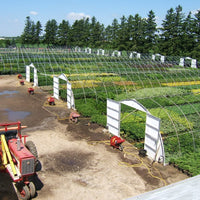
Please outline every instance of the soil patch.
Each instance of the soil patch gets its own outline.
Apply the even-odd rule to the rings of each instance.
[[[94,123],[90,123],[89,119],[80,119],[78,123],[77,124],[71,123],[68,124],[67,129],[67,134],[70,134],[73,139],[76,140],[80,140],[85,139],[88,141],[97,141],[108,140],[110,139],[110,135],[106,133],[102,132],[103,127],[102,127],[99,125]]]
[[[78,172],[89,166],[90,160],[92,158],[93,154],[91,153],[86,153],[74,150],[69,150],[71,151],[66,151],[56,152],[58,153],[43,156],[39,157],[43,160],[43,170],[50,173],[56,173],[60,175],[64,174],[62,173],[67,173]]]

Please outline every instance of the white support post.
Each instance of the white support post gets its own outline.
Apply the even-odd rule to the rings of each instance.
[[[55,76],[53,78],[53,96],[57,99],[59,100],[59,78]]]
[[[164,63],[165,57],[166,56],[161,56],[160,60],[161,58],[161,63]]]
[[[64,75],[66,74],[62,74],[58,76],[54,76],[53,79],[53,87],[54,97],[59,100],[59,79],[63,79],[62,80],[66,81],[66,85],[67,89],[66,87],[67,97],[67,106],[69,109],[73,108],[71,109],[75,109],[75,105],[74,96],[73,94],[71,82],[70,84],[66,76]]]
[[[136,57],[139,59],[141,58],[141,54],[139,53],[138,52]]]
[[[30,82],[30,66],[26,66],[26,81],[29,82]]]
[[[130,100],[123,100],[119,102],[109,99],[107,99],[107,123],[108,129],[110,133],[119,137],[120,137],[120,122],[121,108],[121,104],[124,104],[141,111],[146,113],[145,139],[144,148],[147,152],[147,155],[152,159],[155,161],[161,162],[165,165],[165,156],[164,147],[162,139],[160,132],[160,119],[151,115],[151,113],[141,104],[135,100],[134,99]]]
[[[67,82],[67,106],[70,110],[71,108],[75,109],[75,105],[74,98],[72,90],[72,86],[71,83]]]
[[[184,65],[184,58],[180,58],[180,60],[179,65],[183,67]]]
[[[162,140],[160,133],[160,119],[155,117],[150,114],[147,113],[146,120],[145,135],[145,139],[144,148],[147,152],[147,155],[154,160],[159,162],[159,161],[164,163],[165,161],[165,157],[164,148]]]
[[[89,52],[87,53],[91,54],[91,48],[89,48]]]
[[[38,86],[38,81],[37,70],[34,66],[34,86]]]
[[[120,103],[110,99],[107,99],[107,123],[108,129],[110,133],[119,137],[120,135],[120,117],[121,109],[121,105]]]
[[[191,68],[197,68],[196,59],[192,59],[191,62]]]

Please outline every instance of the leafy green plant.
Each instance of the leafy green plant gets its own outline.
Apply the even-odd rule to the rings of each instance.
[[[136,98],[134,99],[149,98],[158,97],[167,96],[178,95],[182,95],[187,92],[183,89],[176,88],[170,87],[159,87],[155,88],[147,88],[136,90],[135,92],[131,92],[127,94],[121,94],[117,96],[116,95],[116,100],[123,100],[124,98],[129,99]]]

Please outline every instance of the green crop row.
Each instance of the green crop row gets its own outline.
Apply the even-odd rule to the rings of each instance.
[[[196,95],[190,94],[179,95],[173,96],[169,96],[170,95],[174,95],[173,92],[172,94],[168,94],[167,96],[153,97],[151,98],[137,99],[142,105],[148,108],[155,108],[161,106],[163,107],[168,106],[172,106],[184,104],[191,104],[195,103],[200,102],[200,98]]]
[[[200,103],[194,103],[192,104],[188,104],[176,106],[169,106],[165,108],[168,110],[170,110],[178,114],[179,115],[183,115],[194,114],[194,113],[198,114],[200,110]]]

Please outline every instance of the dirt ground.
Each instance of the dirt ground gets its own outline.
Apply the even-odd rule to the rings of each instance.
[[[70,112],[67,108],[66,104],[60,101],[56,101],[56,106],[50,107],[47,103],[48,94],[39,88],[35,88],[35,95],[29,95],[26,89],[32,85],[26,82],[23,86],[19,84],[19,81],[16,76],[0,76],[0,123],[14,121],[21,121],[23,126],[27,124],[28,128],[24,129],[23,133],[29,136],[26,140],[32,140],[37,147],[39,156],[40,166],[34,179],[37,191],[37,195],[34,199],[43,200],[80,200],[84,199],[109,200],[119,200],[126,199],[132,196],[185,179],[187,176],[171,166],[164,166],[156,163],[152,164],[150,160],[138,156],[138,150],[125,141],[123,153],[110,147],[108,141],[110,136],[103,127],[96,124],[90,124],[89,119],[81,118],[77,124],[69,123],[68,119]],[[0,200],[13,200],[18,199],[16,195],[9,175],[5,173],[0,173]]]

